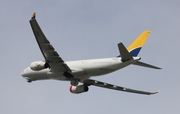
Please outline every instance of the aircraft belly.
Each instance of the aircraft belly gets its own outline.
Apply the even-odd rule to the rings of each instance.
[[[47,71],[47,75],[50,79],[61,80],[66,80],[66,77],[62,74],[65,72],[53,72],[49,71],[48,73]]]
[[[64,77],[64,72],[53,72],[49,71],[48,73],[47,71],[47,75],[50,79],[61,80],[65,80],[63,81],[71,80],[65,76]],[[81,68],[71,68],[72,72],[71,72],[73,76],[73,78],[80,79],[80,80],[88,78],[84,76],[86,76],[86,75],[83,69]]]
[[[73,76],[74,76],[74,78],[82,80],[85,79],[89,78],[85,72],[84,69],[80,68],[71,68]]]

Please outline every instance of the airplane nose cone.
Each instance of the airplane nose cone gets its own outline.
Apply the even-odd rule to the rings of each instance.
[[[25,78],[26,81],[30,83],[31,81],[32,80],[28,77],[28,73],[27,72],[26,73],[24,69],[21,73],[21,76]]]
[[[21,74],[21,76],[25,77],[24,76],[24,71],[22,71]]]
[[[25,73],[26,74],[24,70],[21,72],[21,76],[25,77]]]
[[[28,69],[30,69],[28,67],[21,72],[21,76],[26,77],[28,73]]]
[[[29,77],[28,76],[27,68],[21,72],[21,76],[25,78],[25,77]]]

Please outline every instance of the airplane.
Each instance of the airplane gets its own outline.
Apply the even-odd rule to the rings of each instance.
[[[155,92],[148,92],[144,91],[136,90],[107,83],[91,79],[89,78],[96,76],[98,76],[106,74],[111,73],[118,70],[128,66],[132,64],[135,65],[156,69],[162,69],[160,68],[140,61],[141,58],[137,56],[147,39],[150,32],[149,30],[142,32],[142,34],[127,48],[126,48],[121,41],[118,45],[118,47],[120,54],[120,55],[115,57],[109,58],[92,59],[88,60],[67,61],[67,62],[62,59],[46,37],[40,27],[37,21],[36,20],[36,13],[33,13],[33,15],[29,22],[32,28],[35,38],[45,60],[43,61],[35,61],[30,64],[31,65],[21,72],[21,76],[25,78],[27,82],[30,82],[38,80],[46,80],[51,79],[65,81],[70,81],[70,92],[76,94],[82,93],[88,91],[91,85],[104,88],[121,91],[134,93],[148,95],[155,94],[159,92],[159,90]]]

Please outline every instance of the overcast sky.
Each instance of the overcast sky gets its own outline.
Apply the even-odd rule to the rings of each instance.
[[[148,114],[180,114],[180,72],[179,68],[180,44],[180,0],[137,0],[133,1],[113,0],[63,0],[53,0],[49,1],[39,0],[30,0],[26,1],[20,0],[1,0],[0,9],[0,47],[1,51],[0,62],[0,113],[4,114],[72,114]],[[44,60],[42,55],[36,42],[32,31],[29,22],[33,12],[37,13],[36,18],[46,36],[59,54],[65,61],[97,58],[114,57],[120,54],[116,45],[122,41],[126,47],[145,30],[151,30],[151,33],[145,45],[140,52],[141,61],[149,63],[164,68],[161,70],[157,70],[134,66],[133,65],[107,75],[91,78],[98,80],[134,89],[149,91],[153,92],[160,89],[160,93],[149,96],[122,92],[91,86],[89,92],[76,95],[69,92],[70,83],[61,81],[51,80],[28,83],[22,78],[20,72],[30,65],[31,62],[38,60]]]

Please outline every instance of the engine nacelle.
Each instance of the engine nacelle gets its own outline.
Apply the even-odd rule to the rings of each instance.
[[[36,62],[32,62],[30,65],[30,68],[35,71],[38,71],[49,67],[48,63],[47,63],[43,61],[34,61]]]
[[[73,93],[77,94],[81,93],[86,92],[89,90],[88,86],[83,85],[73,86],[71,84],[70,88],[70,92]]]

